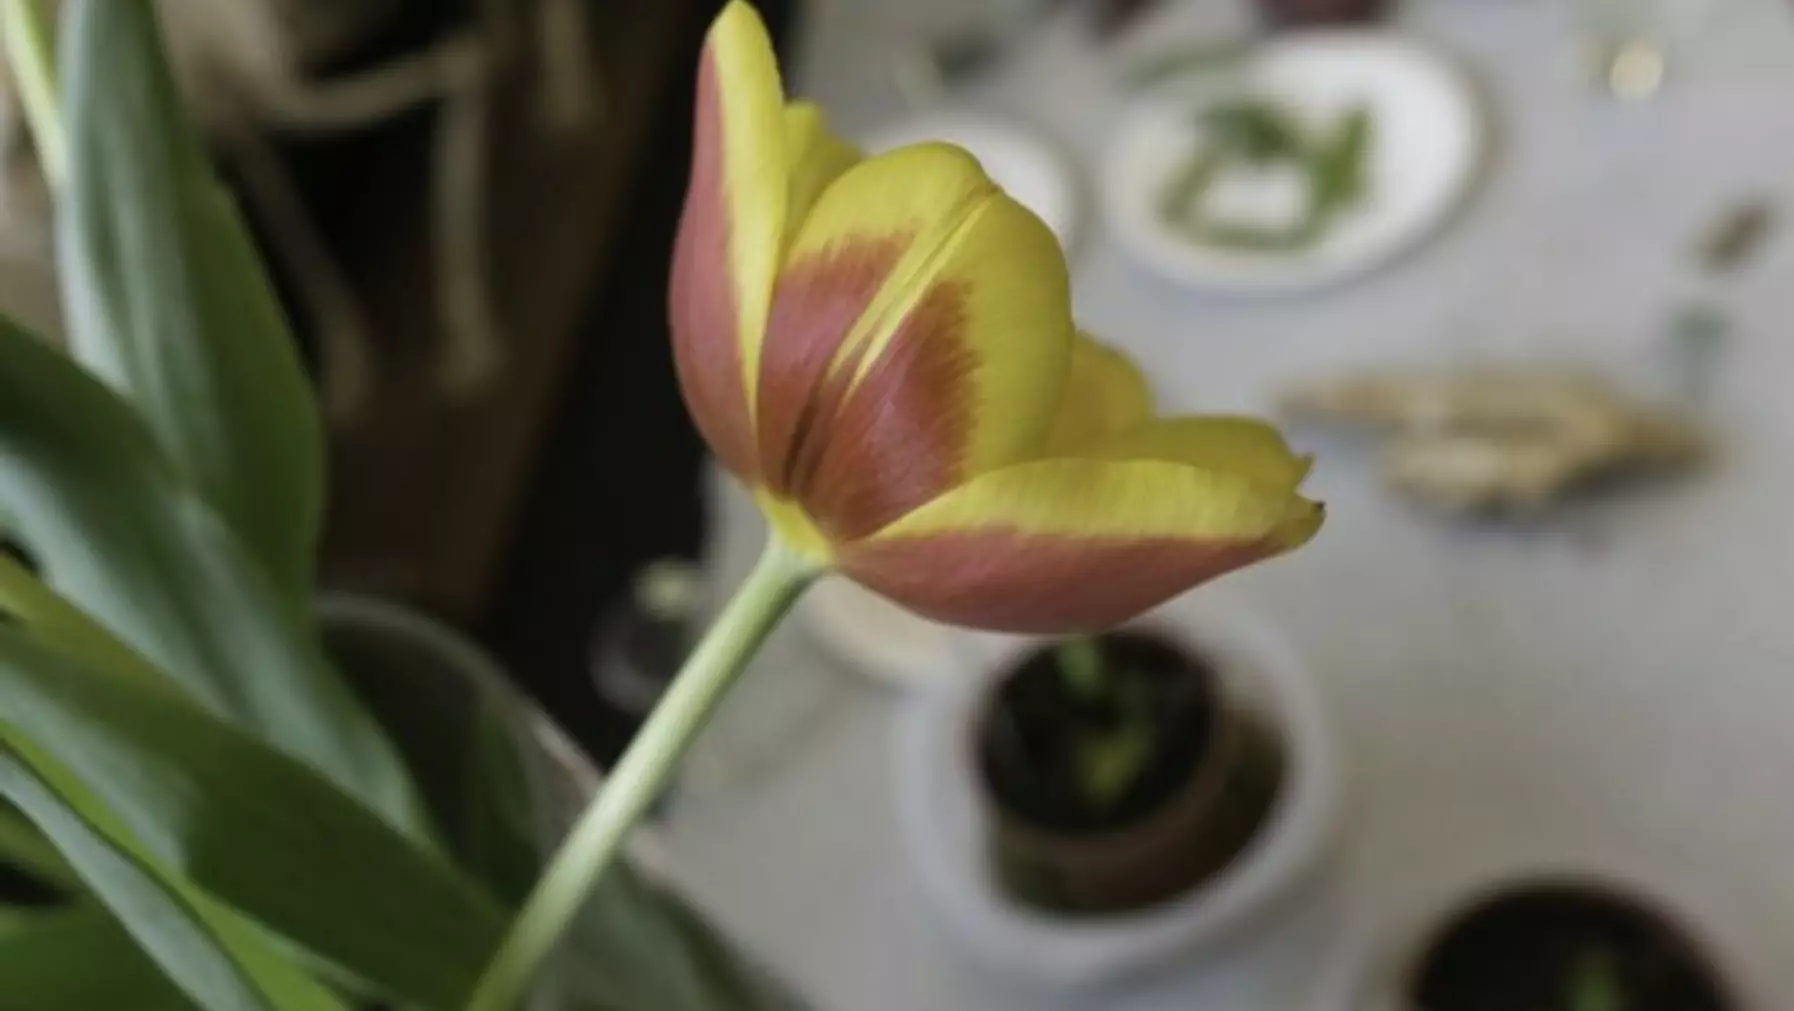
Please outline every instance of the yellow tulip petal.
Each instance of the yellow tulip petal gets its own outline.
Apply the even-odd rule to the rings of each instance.
[[[821,109],[811,102],[794,102],[785,109],[785,141],[789,183],[785,240],[794,241],[803,220],[827,186],[861,159],[859,151],[832,132]]]
[[[1168,461],[1079,458],[1033,461],[985,474],[908,515],[876,535],[840,549],[840,568],[853,578],[920,614],[951,623],[1003,631],[1058,632],[1101,629],[1125,620],[1197,584],[1305,543],[1322,524],[1320,505],[1246,477]]]
[[[1135,363],[1123,353],[1081,332],[1073,345],[1067,381],[1046,443],[1047,455],[1069,454],[1105,437],[1150,421],[1153,415],[1153,397],[1149,384]]]
[[[1312,460],[1292,452],[1277,428],[1265,422],[1251,417],[1215,415],[1158,419],[1114,433],[1083,448],[1077,455],[1114,460],[1147,459],[1187,464],[1219,473],[1238,475],[1270,488],[1292,492],[1308,474]]]
[[[760,381],[762,466],[770,486],[797,499],[833,540],[850,540],[869,533],[975,474],[1035,454],[1049,427],[1067,371],[1073,335],[1065,261],[1056,240],[1043,223],[995,187],[972,156],[948,144],[922,144],[862,161],[835,180],[805,218],[777,290]]]
[[[732,0],[712,24],[700,60],[691,178],[674,253],[669,302],[677,365],[683,392],[698,427],[719,458],[736,473],[751,481],[757,469],[753,449],[754,383],[784,239],[789,188],[785,117],[781,82],[765,25],[746,0]]]

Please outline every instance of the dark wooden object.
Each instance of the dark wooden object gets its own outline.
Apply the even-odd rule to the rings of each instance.
[[[667,321],[667,272],[688,173],[696,62],[703,31],[721,0],[704,0],[676,59],[676,77],[662,102],[665,111],[619,237],[626,254],[615,259],[588,312],[587,337],[570,363],[570,382],[547,441],[500,580],[481,628],[482,635],[546,706],[604,761],[620,750],[633,728],[628,718],[603,706],[591,686],[595,624],[625,596],[631,577],[645,562],[671,555],[690,557],[699,550],[704,521],[701,494],[703,448],[687,417],[674,375]],[[775,39],[785,38],[792,14],[790,0],[760,0]]]
[[[321,213],[368,306],[382,359],[374,405],[365,415],[333,435],[333,487],[323,573],[326,584],[400,597],[460,623],[476,623],[485,615],[547,423],[562,395],[593,289],[608,267],[639,253],[622,247],[621,234],[672,84],[690,71],[684,50],[705,5],[701,0],[642,0],[593,6],[605,101],[599,127],[580,136],[557,136],[537,123],[529,73],[516,73],[496,84],[489,228],[497,274],[497,307],[509,338],[502,370],[484,390],[462,400],[447,395],[436,385],[435,362],[442,345],[431,256],[426,184],[433,112],[406,118],[368,135],[300,156]]]
[[[673,372],[666,309],[666,276],[689,164],[693,82],[704,31],[722,0],[590,0],[603,77],[604,117],[598,131],[576,143],[555,144],[529,120],[531,74],[520,74],[500,86],[490,224],[498,272],[498,304],[510,337],[505,370],[485,394],[459,403],[441,395],[433,373],[442,342],[430,255],[427,178],[434,110],[421,111],[363,133],[286,147],[306,199],[369,307],[382,361],[373,408],[332,436],[332,494],[322,571],[324,585],[403,600],[478,633],[547,709],[601,758],[620,750],[633,727],[596,698],[589,676],[593,628],[644,561],[698,552],[703,523],[699,483],[703,449],[684,411]],[[426,42],[467,12],[464,0],[415,0],[416,19],[367,53],[368,60]],[[777,38],[790,20],[790,0],[759,0]]]

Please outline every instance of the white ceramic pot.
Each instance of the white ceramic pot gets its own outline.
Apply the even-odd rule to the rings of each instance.
[[[1340,772],[1334,739],[1314,683],[1291,645],[1270,626],[1223,606],[1209,591],[1179,599],[1134,624],[1188,645],[1215,663],[1228,699],[1253,710],[1278,732],[1286,748],[1285,780],[1266,827],[1224,870],[1182,897],[1131,914],[1099,918],[1063,919],[1019,905],[1005,894],[990,867],[985,801],[975,754],[975,725],[989,692],[1020,655],[1041,645],[1032,638],[965,635],[960,641],[960,672],[909,698],[897,735],[896,773],[900,823],[922,888],[943,927],[969,956],[1011,975],[1060,989],[1097,984],[1168,961],[1235,933],[1315,864],[1331,838],[1340,804]]]
[[[1431,944],[1462,915],[1508,889],[1544,882],[1585,884],[1636,899],[1674,925],[1707,960],[1741,1011],[1762,1011],[1773,1006],[1760,1000],[1762,989],[1750,971],[1763,957],[1776,957],[1762,944],[1763,931],[1737,898],[1713,887],[1713,874],[1676,862],[1628,854],[1625,843],[1533,839],[1522,844],[1508,840],[1436,851],[1404,864],[1412,869],[1404,889],[1360,906],[1370,915],[1344,931],[1342,943],[1320,975],[1309,1005],[1311,1011],[1414,1011],[1404,995]]]

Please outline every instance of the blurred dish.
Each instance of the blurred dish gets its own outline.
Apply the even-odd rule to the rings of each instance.
[[[1168,91],[1142,100],[1118,133],[1104,169],[1104,202],[1122,245],[1153,270],[1187,285],[1225,292],[1275,294],[1334,284],[1384,263],[1427,236],[1460,204],[1474,178],[1484,141],[1475,102],[1465,81],[1439,55],[1393,34],[1328,30],[1273,38],[1223,84],[1208,84],[1198,93]],[[1314,136],[1356,120],[1362,166],[1354,166],[1356,192],[1306,241],[1259,245],[1205,239],[1166,214],[1167,196],[1215,141],[1213,111],[1229,103],[1280,109]],[[1263,215],[1267,204],[1291,204],[1302,199],[1301,182],[1279,177],[1278,165],[1229,179],[1214,198],[1242,216]]]
[[[1039,216],[1058,237],[1064,249],[1072,249],[1078,225],[1077,187],[1069,163],[1045,141],[1008,121],[965,111],[937,111],[920,114],[875,133],[864,143],[869,155],[928,141],[945,141],[965,148],[981,162],[986,172],[1008,193]]]

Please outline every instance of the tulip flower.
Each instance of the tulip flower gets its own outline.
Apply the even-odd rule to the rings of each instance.
[[[990,180],[973,157],[949,144],[924,144],[865,159],[829,133],[813,105],[786,105],[765,30],[750,6],[735,2],[721,15],[709,38],[700,72],[693,174],[675,253],[671,305],[678,370],[690,410],[718,459],[754,491],[778,538],[818,566],[839,571],[928,618],[1001,631],[1053,632],[1109,627],[1204,580],[1304,543],[1320,525],[1321,509],[1296,493],[1307,466],[1268,425],[1240,418],[1155,418],[1145,385],[1131,364],[1073,328],[1065,261],[1053,233]]]
[[[706,634],[551,865],[480,987],[474,1008],[501,1009],[565,923],[670,772],[719,697],[811,577],[834,569],[924,616],[969,627],[1028,632],[1092,631],[1125,620],[1205,580],[1303,544],[1319,529],[1322,508],[1297,493],[1308,466],[1268,424],[1237,417],[1156,418],[1146,383],[1130,361],[1074,328],[1064,254],[1046,226],[993,183],[970,154],[948,144],[922,144],[866,159],[830,132],[815,105],[786,102],[765,26],[747,2],[732,0],[713,24],[700,59],[691,179],[672,264],[670,304],[675,356],[684,397],[703,436],[722,463],[754,492],[774,535],[762,561]]]

